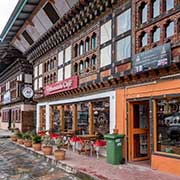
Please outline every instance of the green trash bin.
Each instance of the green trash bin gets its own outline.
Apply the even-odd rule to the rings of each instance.
[[[108,134],[104,136],[106,140],[107,144],[107,150],[106,148],[107,154],[107,162],[114,165],[122,163],[121,162],[123,157],[122,152],[122,147],[124,135],[120,134]]]

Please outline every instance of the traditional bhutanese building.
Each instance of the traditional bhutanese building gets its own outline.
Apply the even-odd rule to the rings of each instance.
[[[123,155],[126,161],[130,162],[139,161],[144,161],[149,164],[152,168],[174,174],[179,175],[180,163],[180,92],[179,69],[180,51],[179,47],[180,31],[180,15],[179,11],[180,7],[180,2],[176,0],[157,0],[153,1],[147,0],[138,0],[134,1],[126,0],[79,0],[48,0],[32,1],[29,5],[34,7],[31,13],[26,19],[11,40],[11,44],[21,52],[33,66],[33,77],[34,99],[37,103],[36,108],[36,130],[51,130],[57,132],[71,130],[79,134],[88,134],[92,135],[97,133],[102,135],[113,132],[113,129],[118,129],[119,133],[125,135],[123,146]],[[26,11],[25,5],[20,12]]]

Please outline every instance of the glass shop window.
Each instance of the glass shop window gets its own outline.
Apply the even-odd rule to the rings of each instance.
[[[73,115],[73,109],[72,105],[64,105],[64,116],[65,126],[65,130],[71,130],[72,129]]]
[[[109,127],[110,121],[109,123],[110,118],[109,120],[110,106],[109,99],[100,99],[102,100],[97,100],[94,102],[93,103],[93,111],[94,115],[93,113],[94,119],[94,126],[95,134],[97,134],[101,137],[99,138],[103,138],[104,135],[108,133],[109,133]]]
[[[157,103],[157,151],[164,152],[172,154],[176,154],[180,155],[180,96],[179,98],[169,99],[158,100]]]
[[[89,132],[89,107],[88,102],[81,102],[83,103],[78,103],[77,106],[77,116],[78,122],[77,127],[78,125],[78,130],[79,134],[83,134],[81,135],[88,134]]]
[[[53,132],[60,132],[60,112],[57,108],[56,106],[53,111]]]

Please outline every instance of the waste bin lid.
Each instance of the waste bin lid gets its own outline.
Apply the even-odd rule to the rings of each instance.
[[[107,134],[103,136],[105,137],[103,138],[108,139],[113,139],[124,138],[124,134]]]

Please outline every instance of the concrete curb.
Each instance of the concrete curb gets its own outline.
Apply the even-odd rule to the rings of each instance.
[[[81,170],[77,168],[70,166],[62,161],[59,161],[55,160],[54,156],[47,156],[42,153],[42,151],[34,151],[33,148],[28,148],[23,145],[17,143],[12,141],[9,141],[13,144],[19,147],[24,150],[25,150],[34,155],[38,157],[39,158],[44,158],[46,161],[66,172],[74,175],[82,179],[83,180],[100,180],[100,179]]]

